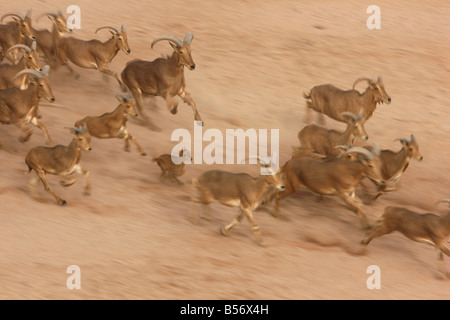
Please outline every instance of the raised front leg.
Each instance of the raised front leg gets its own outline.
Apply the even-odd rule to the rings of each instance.
[[[90,172],[84,169],[79,165],[77,166],[76,172],[85,176],[85,185],[83,194],[86,195],[90,195],[91,188],[90,181]]]
[[[148,155],[146,153],[141,147],[135,138],[129,134],[127,130],[125,128],[123,138],[125,141],[125,145],[124,150],[128,152],[129,152],[129,140],[130,140],[134,143],[137,148],[138,152],[143,156],[144,156]]]
[[[346,193],[338,195],[341,199],[343,199],[348,206],[359,216],[363,229],[366,229],[370,227],[370,225],[366,216],[363,212],[363,204],[361,200],[353,194],[355,193],[353,192],[352,191],[351,195]]]
[[[201,124],[204,125],[200,116],[197,110],[196,104],[195,103],[190,94],[183,90],[179,94],[183,101],[191,106],[194,113],[194,117],[195,121],[199,121],[203,123]]]

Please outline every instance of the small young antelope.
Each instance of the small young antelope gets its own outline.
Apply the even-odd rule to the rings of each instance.
[[[146,156],[145,152],[141,147],[133,136],[129,134],[126,124],[128,119],[128,115],[136,117],[138,116],[135,108],[136,104],[135,99],[131,96],[127,97],[118,95],[116,97],[120,103],[115,110],[109,113],[105,113],[101,116],[95,117],[88,116],[76,122],[74,126],[81,129],[85,123],[91,136],[102,139],[117,138],[126,140],[124,150],[128,152],[130,151],[129,143],[130,139],[136,146],[141,155]]]
[[[172,161],[172,154],[163,154],[156,158],[152,159],[153,162],[157,162],[158,166],[162,169],[161,177],[170,181],[181,185],[185,184],[177,178],[185,173],[185,165],[184,161],[192,158],[187,150],[184,149],[179,151],[179,160],[181,161],[178,165]]]
[[[80,167],[81,149],[91,151],[90,142],[91,137],[87,129],[85,125],[81,130],[74,127],[70,129],[74,137],[68,146],[58,145],[52,147],[38,146],[31,149],[24,160],[28,167],[26,174],[34,170],[38,176],[30,181],[29,186],[33,197],[38,198],[35,192],[35,187],[39,177],[42,182],[46,191],[54,197],[59,205],[65,205],[67,202],[55,194],[50,188],[46,178],[47,173],[60,176],[64,179],[59,183],[65,187],[72,186],[75,182],[75,178],[69,179],[69,176],[75,172],[85,175],[85,183],[84,194],[89,196],[90,192],[89,172]]]

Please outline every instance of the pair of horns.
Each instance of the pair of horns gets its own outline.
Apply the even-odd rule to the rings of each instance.
[[[36,70],[32,69],[26,69],[21,71],[16,74],[13,80],[14,80],[21,76],[21,75],[28,74],[34,77],[39,80],[40,79],[44,76],[48,76],[49,74],[50,67],[49,65],[45,65],[40,72]]]
[[[36,49],[36,41],[33,41],[33,42],[30,49],[27,45],[22,44],[18,44],[11,47],[6,51],[6,55],[7,54],[11,51],[15,49],[21,49],[25,51],[26,53],[30,53],[33,49],[34,52]]]
[[[354,113],[346,111],[347,112],[343,112],[339,115],[342,117],[348,117],[352,119],[354,121],[356,121],[362,118],[363,114],[363,110],[361,108],[358,114],[359,115],[355,115]]]
[[[22,14],[18,13],[9,13],[5,14],[1,17],[0,22],[3,23],[3,19],[9,16],[16,17],[20,19],[22,21],[26,18],[31,18],[32,10],[33,9],[28,9],[25,18]]]
[[[410,143],[415,141],[416,140],[414,135],[412,134],[411,133],[410,138],[409,142],[406,138],[401,138],[393,140],[395,141],[399,140],[403,145],[403,143],[408,145]]]
[[[176,37],[172,35],[166,35],[159,37],[152,42],[151,44],[151,48],[158,42],[164,40],[166,40],[174,44],[179,48],[180,48],[185,44],[190,44],[192,41],[194,36],[193,32],[188,32],[184,38],[184,40],[182,41]]]
[[[356,85],[360,82],[366,81],[370,87],[371,84],[373,84],[377,82],[382,82],[382,80],[381,76],[378,76],[377,80],[375,81],[371,79],[365,77],[359,78],[354,82],[353,86],[353,90],[354,90]]]
[[[50,12],[44,13],[38,16],[36,20],[38,23],[40,19],[44,16],[46,16],[50,18],[51,17],[55,19],[59,16],[63,16],[63,14],[61,10],[58,10],[58,12],[56,14],[52,12]]]
[[[122,33],[126,32],[127,28],[125,23],[124,23],[121,28],[121,32],[120,32],[115,28],[111,26],[104,26],[97,29],[96,29],[95,33],[96,33],[101,30],[104,29],[109,29],[115,32],[115,34],[120,34],[122,31]]]
[[[76,127],[65,127],[65,128],[70,130],[73,134],[80,134],[87,131],[87,127],[86,122],[83,122],[83,127],[80,129]]]
[[[346,151],[342,154],[345,155],[352,153],[357,153],[362,155],[368,160],[372,160],[375,156],[379,156],[379,149],[377,144],[374,144],[371,149],[371,151],[370,151],[365,148],[359,147],[349,147],[351,148],[341,145],[334,147],[337,148],[341,148],[345,150]]]

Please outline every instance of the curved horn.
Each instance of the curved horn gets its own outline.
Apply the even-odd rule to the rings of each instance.
[[[380,150],[378,144],[374,143],[371,148],[370,150],[372,154],[376,156],[380,156]]]
[[[103,29],[110,29],[112,30],[117,34],[121,33],[115,28],[110,26],[104,26],[102,27],[101,27],[97,29],[96,28],[95,34],[99,31]]]
[[[50,16],[56,19],[57,17],[57,15],[53,13],[49,12],[45,13],[44,13],[40,15],[36,18],[36,22],[40,22],[38,21],[44,16],[50,17],[48,16]]]
[[[48,77],[49,75],[50,70],[50,66],[48,65],[46,65],[42,67],[42,69],[41,74]]]
[[[31,51],[31,49],[27,46],[23,44],[17,44],[13,46],[8,49],[5,54],[7,55],[11,50],[18,49],[22,49],[26,51],[28,53],[32,52]],[[33,43],[35,43],[34,41]]]
[[[447,203],[450,209],[450,199],[442,199],[444,200],[440,200],[436,202],[435,201],[435,205],[439,204],[440,203]]]
[[[353,87],[354,90],[356,85],[356,84],[363,81],[367,81],[369,85],[373,82],[371,79],[364,77],[360,78],[359,78],[354,82]]]
[[[24,17],[20,14],[10,13],[6,13],[8,14],[3,15],[0,20],[1,23],[3,23],[3,20],[5,17],[12,16],[18,17],[20,20],[24,20]]]
[[[185,37],[183,41],[184,43],[189,44],[192,42],[194,36],[193,32],[188,32]]]
[[[166,40],[173,43],[178,47],[182,47],[183,46],[183,42],[181,40],[174,36],[170,35],[166,35],[159,37],[154,40],[151,44],[151,48],[158,42],[162,40]]]
[[[361,154],[367,158],[367,160],[371,160],[374,158],[374,154],[366,149],[361,147],[353,147],[349,149],[343,154],[346,154],[353,153],[353,152]]]
[[[405,138],[398,138],[393,141],[397,141],[397,140],[401,142],[403,145],[403,143],[408,144],[409,144],[409,141]]]
[[[358,118],[354,113],[346,111],[347,112],[344,112],[340,113],[340,116],[343,117],[347,116],[351,118],[352,120],[356,121]]]
[[[20,76],[24,74],[29,74],[37,78],[37,79],[41,79],[43,75],[42,73],[33,69],[26,69],[17,73],[13,79],[13,81],[17,79]]]

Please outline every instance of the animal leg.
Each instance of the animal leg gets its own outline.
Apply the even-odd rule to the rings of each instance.
[[[91,188],[90,181],[90,175],[89,171],[88,171],[84,169],[80,166],[78,166],[76,172],[85,176],[85,185],[83,194],[86,195],[90,195]]]
[[[196,104],[190,94],[183,90],[178,94],[182,99],[183,101],[191,106],[194,113],[194,117],[195,121],[199,121],[203,123],[201,118],[197,110]]]
[[[19,137],[18,140],[22,143],[24,143],[28,141],[32,134],[32,129],[27,126],[27,123],[23,122],[19,125],[19,129],[24,133],[24,136]]]
[[[42,130],[46,138],[46,144],[50,146],[53,146],[54,144],[52,140],[49,135],[48,131],[44,123],[41,121],[36,117],[34,117],[31,122],[32,122],[32,124]]]
[[[247,218],[251,224],[252,226],[252,231],[256,238],[257,243],[261,246],[265,246],[265,244],[262,238],[262,236],[261,231],[259,226],[254,219],[252,212],[249,208],[244,209],[244,211]]]
[[[361,241],[361,244],[368,245],[372,239],[373,239],[380,236],[391,233],[392,231],[384,224],[383,220],[381,220],[377,222],[377,223],[372,229],[370,233],[366,238]]]
[[[221,231],[220,229],[222,235],[226,236],[228,235],[228,231],[237,224],[238,224],[241,222],[244,215],[244,211],[242,209],[241,211],[230,224],[221,227]]]
[[[177,112],[178,104],[179,104],[178,100],[174,98],[175,97],[170,95],[170,94],[167,94],[165,97],[165,99],[166,105],[169,110],[172,114],[176,114]]]
[[[130,140],[134,143],[137,148],[138,152],[143,156],[145,156],[147,155],[145,151],[143,150],[139,144],[136,139],[127,132],[124,138],[125,142],[125,151],[129,151],[129,140]]]
[[[359,217],[363,228],[365,229],[370,227],[370,225],[365,214],[364,214],[362,209],[363,205],[361,200],[355,196],[352,196],[348,194],[343,194],[338,196],[343,200],[352,210],[356,212],[356,213]]]
[[[118,77],[117,73],[109,69],[103,67],[98,70],[105,74],[113,77],[117,80],[122,91],[125,92],[127,91],[127,89],[126,87]]]
[[[59,205],[65,205],[67,202],[61,198],[56,195],[50,188],[45,176],[45,172],[42,170],[40,170],[36,172],[38,176],[42,182],[46,191],[52,195],[55,199]]]
[[[153,123],[150,119],[143,111],[144,107],[144,103],[142,93],[140,89],[130,89],[132,94],[136,101],[136,106],[138,110],[138,112],[143,118],[152,131],[161,131],[161,129],[155,125]]]
[[[60,184],[65,187],[68,187],[74,184],[77,181],[73,178],[68,177],[70,176],[65,175],[61,175],[59,176],[63,179],[61,181],[60,179]]]

